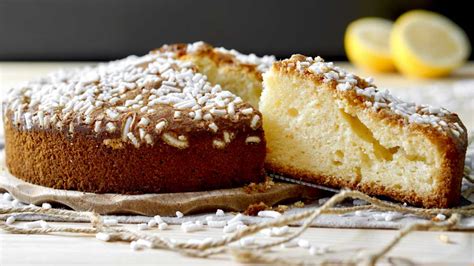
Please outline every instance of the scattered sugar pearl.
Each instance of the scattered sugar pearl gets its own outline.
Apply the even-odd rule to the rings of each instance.
[[[234,223],[235,222],[240,221],[242,220],[244,216],[240,213],[238,213],[238,214],[228,221],[228,224]]]
[[[446,220],[446,216],[444,214],[438,213],[440,214],[437,214],[435,218],[439,221],[443,221]]]
[[[147,225],[149,228],[154,227],[158,224],[156,220],[154,219],[150,219],[147,224]]]
[[[44,220],[40,220],[40,225],[42,229],[45,229],[50,228],[49,224],[45,221]]]
[[[394,212],[388,212],[390,213],[386,213],[384,214],[385,218],[384,216],[385,221],[390,221],[397,220],[403,217],[400,213]]]
[[[184,215],[182,212],[178,211],[176,211],[176,217],[178,218],[182,218]]]
[[[155,215],[153,219],[159,224],[159,223],[163,223],[163,221],[160,215]]]
[[[49,203],[43,203],[42,206],[43,209],[51,209],[52,207],[53,206]]]
[[[383,213],[378,213],[372,214],[372,217],[377,221],[392,221],[400,219],[404,216],[403,215],[397,212],[387,212]]]
[[[184,221],[186,222],[182,222],[181,225],[182,226],[189,225],[187,224],[192,224],[195,222],[191,221]]]
[[[242,109],[241,112],[242,114],[247,115],[251,114],[253,112],[253,108],[245,108],[247,109]]]
[[[46,229],[50,227],[49,226],[46,221],[42,220],[37,220],[39,221],[29,222],[24,224],[25,228],[31,229],[38,228]]]
[[[105,242],[110,241],[111,238],[109,234],[101,232],[100,232],[95,235],[96,239],[100,240]]]
[[[212,119],[212,115],[210,113],[206,113],[203,117],[204,120],[208,121]]]
[[[130,244],[130,248],[134,251],[138,251],[144,249],[146,246],[140,244],[136,241],[132,241]]]
[[[275,211],[269,210],[265,210],[263,211],[259,211],[258,214],[259,217],[276,218],[280,217],[281,215],[281,213]]]
[[[13,224],[16,220],[14,216],[11,216],[6,219],[6,224],[9,225]]]
[[[32,222],[29,222],[24,224],[25,228],[31,229],[36,228],[40,228],[41,226],[39,222],[40,221],[36,221]]]
[[[239,242],[242,247],[248,247],[250,245],[254,244],[256,239],[253,237],[245,237],[241,239],[240,240]]]
[[[158,224],[158,229],[161,230],[166,230],[168,228],[168,224],[164,222]]]
[[[147,224],[145,223],[141,223],[137,225],[139,231],[140,230],[148,230],[149,228]]]
[[[202,230],[204,225],[191,222],[185,222],[187,223],[183,223],[181,226],[182,231],[188,233]]]
[[[450,243],[450,241],[449,236],[444,234],[440,234],[439,236],[439,240],[444,243]]]
[[[298,246],[298,242],[294,240],[290,240],[290,241],[283,243],[279,246],[282,248],[291,248],[296,247]]]
[[[213,132],[217,132],[218,131],[218,127],[215,123],[211,123],[210,122],[209,127]]]
[[[10,193],[6,192],[5,192],[2,197],[4,199],[2,200],[9,201],[13,201],[13,198]]]
[[[105,219],[104,219],[103,223],[105,224],[103,225],[110,226],[114,226],[118,225],[118,221],[117,219],[107,218]]]
[[[310,248],[310,242],[308,240],[304,239],[299,239],[297,243],[299,247],[304,248]]]
[[[288,233],[289,232],[289,228],[288,226],[285,226],[281,227],[277,227],[267,228],[260,231],[262,234],[268,237],[275,237],[282,236]]]
[[[282,227],[273,227],[271,230],[272,236],[282,236],[288,233],[289,232],[289,228],[288,226],[284,226]]]
[[[106,128],[107,132],[112,133],[116,130],[116,127],[114,123],[113,122],[109,122],[106,124]]]
[[[382,214],[373,214],[373,218],[377,221],[383,221],[385,220],[385,216]]]
[[[225,214],[223,210],[221,209],[217,209],[216,214],[216,216],[224,216]]]
[[[375,80],[374,79],[373,77],[367,77],[364,79],[367,83],[372,84],[373,84]]]
[[[236,223],[232,223],[227,225],[223,228],[223,233],[232,233],[236,231],[236,229],[237,231],[240,225],[241,227],[242,223],[234,222]]]
[[[207,221],[207,223],[208,227],[213,228],[224,228],[226,225],[226,221],[216,221],[211,220]]]
[[[251,128],[255,130],[259,127],[258,126],[260,120],[260,116],[256,115],[254,115],[251,121]]]
[[[194,224],[189,224],[191,225],[187,225],[183,227],[182,228],[183,232],[189,233],[192,232],[198,231],[202,229],[202,226],[201,226]]]

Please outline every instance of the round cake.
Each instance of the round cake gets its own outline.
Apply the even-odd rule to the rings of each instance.
[[[240,186],[252,182],[259,182],[264,179],[265,141],[261,123],[261,115],[253,106],[219,85],[209,81],[192,62],[180,59],[177,52],[156,50],[142,57],[131,56],[121,60],[71,71],[58,71],[44,78],[25,83],[11,90],[3,105],[5,136],[6,165],[13,175],[28,182],[53,188],[102,193],[121,193],[125,194],[177,192],[207,190]]]

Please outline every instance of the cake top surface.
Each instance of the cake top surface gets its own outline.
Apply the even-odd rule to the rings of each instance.
[[[246,121],[249,127],[256,129],[261,127],[260,114],[249,105],[243,102],[241,98],[223,89],[218,85],[212,85],[207,81],[207,77],[197,72],[192,63],[176,59],[176,54],[169,52],[155,52],[142,56],[130,56],[124,59],[100,64],[96,66],[68,71],[57,71],[43,78],[25,83],[11,90],[5,103],[4,115],[9,114],[9,119],[22,130],[40,129],[68,131],[71,135],[86,128],[94,134],[117,135],[124,141],[139,146],[143,143],[153,144],[155,136],[169,133],[164,138],[173,137],[178,141],[186,142],[186,133],[195,130],[211,131],[216,134],[222,129],[236,129],[242,126],[238,122]]]
[[[237,50],[231,49],[230,50],[223,47],[214,47],[202,41],[192,43],[188,44],[166,45],[161,48],[162,51],[171,50],[183,50],[180,52],[190,55],[197,55],[201,53],[208,53],[210,52],[222,57],[224,59],[232,59],[235,63],[252,66],[261,74],[269,70],[272,65],[276,60],[275,56],[271,55],[258,56],[252,53],[247,55],[239,52]]]
[[[294,55],[290,58],[279,62],[280,67],[303,74],[310,74],[322,83],[334,88],[337,91],[347,95],[354,92],[362,101],[365,107],[375,112],[384,111],[396,116],[407,124],[419,124],[434,128],[441,132],[445,132],[457,139],[462,140],[466,138],[465,128],[457,116],[445,109],[422,104],[420,105],[413,103],[404,101],[390,94],[388,90],[380,90],[373,84],[374,80],[370,78],[363,79],[335,65],[331,62],[326,62],[319,56],[314,58],[301,55]]]

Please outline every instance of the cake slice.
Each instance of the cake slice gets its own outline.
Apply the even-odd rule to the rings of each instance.
[[[450,207],[459,203],[461,185],[467,141],[466,129],[456,114],[451,113],[444,109],[404,102],[390,95],[388,91],[380,91],[372,83],[371,79],[362,79],[330,63],[325,62],[319,57],[313,58],[295,54],[289,59],[274,63],[270,70],[264,74],[264,90],[261,97],[260,105],[267,142],[266,168],[271,171],[306,181],[333,187],[343,187],[360,190],[372,195],[386,196],[396,200],[425,207]]]
[[[253,54],[247,55],[239,52],[233,49],[229,50],[222,47],[216,48],[201,41],[190,44],[183,44],[165,45],[158,49],[159,52],[170,52],[181,60],[190,61],[196,66],[199,72],[204,74],[212,84],[218,84],[235,94],[239,95],[245,101],[257,108],[262,89],[262,74],[269,69],[275,60],[275,56],[267,56],[259,57]]]
[[[60,189],[105,193],[157,193],[208,190],[235,187],[264,180],[265,141],[261,123],[261,114],[250,104],[218,85],[209,83],[207,77],[198,71],[193,63],[179,59],[175,53],[155,52],[142,56],[131,56],[124,59],[72,71],[59,71],[40,79],[28,82],[12,89],[3,105],[7,167],[14,176],[35,184]]]

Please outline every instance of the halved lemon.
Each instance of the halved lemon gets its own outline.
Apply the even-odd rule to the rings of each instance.
[[[437,77],[446,75],[456,68],[463,64],[470,54],[471,48],[469,41],[464,31],[449,19],[437,13],[421,10],[414,10],[404,14],[397,19],[394,25],[390,38],[390,44],[391,50],[396,67],[401,72],[410,76],[421,77]]]
[[[379,18],[368,17],[366,18],[359,19],[349,24],[346,30],[344,43],[347,56],[351,62],[358,66],[372,71],[381,72],[391,71],[394,70],[394,65],[392,60],[389,39],[393,24],[390,20]]]

